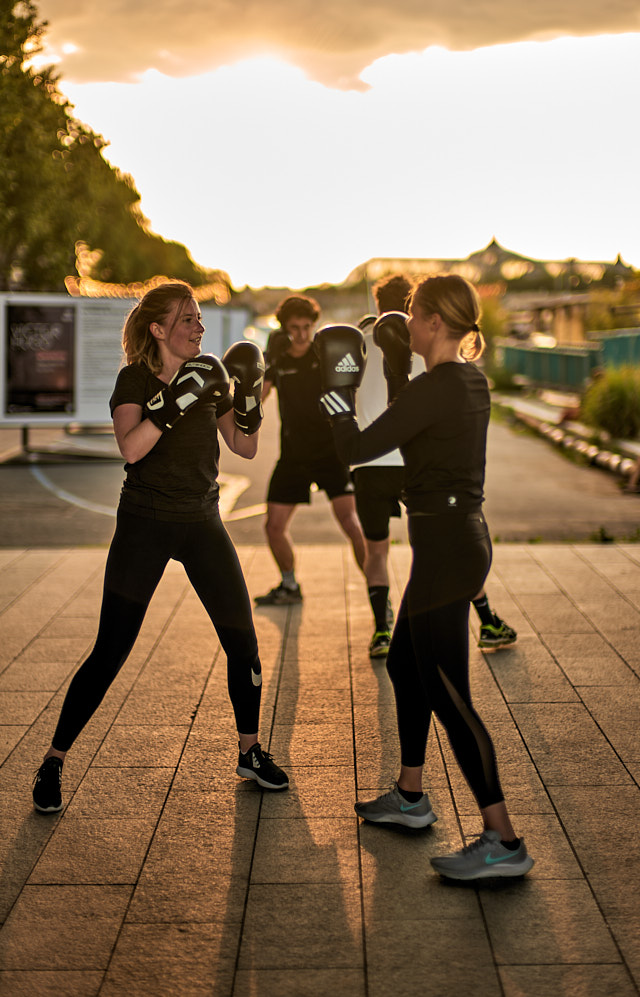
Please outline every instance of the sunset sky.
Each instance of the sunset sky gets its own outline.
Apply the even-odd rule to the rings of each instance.
[[[186,244],[196,262],[228,271],[234,286],[271,284],[293,287],[343,280],[351,270],[371,257],[464,257],[496,237],[506,248],[537,258],[622,259],[640,269],[640,140],[637,124],[640,101],[640,9],[636,0],[540,0],[535,4],[514,0],[378,0],[232,0],[140,0],[133,6],[117,0],[39,0],[40,15],[49,22],[44,56],[61,72],[60,88],[75,106],[75,114],[108,140],[107,159],[134,178],[153,231]]]

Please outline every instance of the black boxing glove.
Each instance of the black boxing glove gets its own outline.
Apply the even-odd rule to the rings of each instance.
[[[402,312],[388,312],[381,315],[374,324],[373,331],[374,342],[379,346],[383,354],[383,368],[387,386],[388,404],[392,403],[399,392],[408,382],[411,373],[413,356],[410,347],[410,338],[406,323],[407,315]]]
[[[181,417],[201,399],[220,401],[229,393],[229,377],[220,360],[212,354],[203,354],[183,363],[169,383],[148,401],[145,406],[147,417],[163,432],[174,427]]]
[[[362,317],[357,323],[358,327],[361,331],[366,333],[370,331],[375,323],[378,316],[373,314],[367,314]]]
[[[338,325],[321,328],[314,338],[314,348],[319,359],[322,391],[320,403],[327,416],[331,419],[350,418],[355,415],[355,391],[362,381],[366,362],[366,349],[363,334],[357,327],[348,325]]]
[[[254,434],[260,427],[263,417],[262,398],[265,370],[264,358],[260,347],[255,343],[244,340],[231,345],[223,356],[222,360],[231,380],[234,384],[234,424],[247,436]]]
[[[291,344],[291,337],[282,329],[275,329],[269,336],[266,347],[264,356],[265,362],[265,367],[267,371],[271,368],[277,366]]]

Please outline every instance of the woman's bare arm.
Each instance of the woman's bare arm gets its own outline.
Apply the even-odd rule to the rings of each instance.
[[[114,435],[120,452],[127,463],[135,463],[149,453],[162,435],[162,431],[152,423],[150,419],[142,419],[142,407],[136,404],[126,403],[117,406],[114,411],[113,416]]]

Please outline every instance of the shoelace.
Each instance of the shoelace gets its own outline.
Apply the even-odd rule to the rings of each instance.
[[[259,746],[254,746],[246,752],[245,757],[249,757],[252,753],[256,754],[261,758],[273,763],[273,758],[272,754],[266,751]]]
[[[61,784],[62,765],[48,765],[44,761],[40,767],[35,770],[32,785],[34,786],[38,783],[43,780],[45,774],[51,771],[51,772],[56,771],[58,778],[58,784]],[[42,774],[42,770],[46,765],[46,772]]]
[[[487,844],[487,840],[485,837],[483,832],[469,844],[463,847],[462,852],[464,854],[470,854],[477,850],[484,845]]]
[[[394,796],[394,794],[402,800],[402,794],[399,789],[397,782],[390,785],[389,792],[382,797],[382,799],[387,799]]]

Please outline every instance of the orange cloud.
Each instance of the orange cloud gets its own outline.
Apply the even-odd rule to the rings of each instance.
[[[123,4],[121,0],[40,0],[40,15],[49,22],[46,53],[57,61],[64,77],[77,82],[100,81],[133,81],[151,67],[173,77],[192,76],[241,59],[268,53],[301,67],[312,78],[336,89],[364,88],[359,76],[363,69],[381,56],[424,49],[433,44],[459,51],[522,40],[547,40],[565,35],[581,36],[639,31],[640,27],[637,0],[619,0],[607,5],[598,0],[456,0],[383,0],[373,4],[359,0],[213,0],[139,0],[134,4]]]

